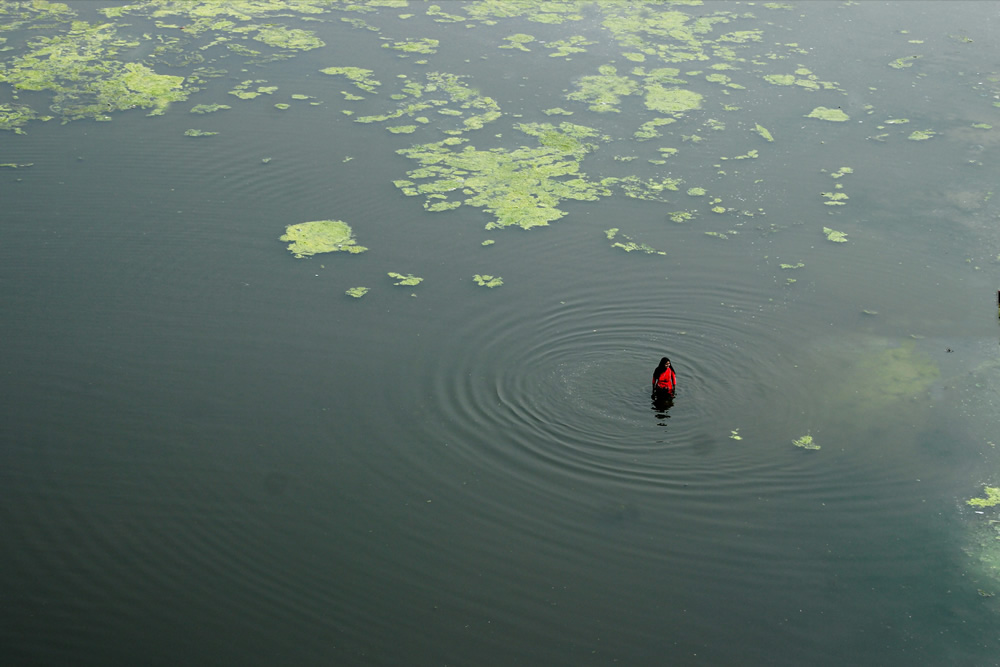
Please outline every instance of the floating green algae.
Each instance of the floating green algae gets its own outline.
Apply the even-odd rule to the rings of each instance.
[[[480,286],[491,288],[497,287],[503,285],[502,277],[485,274],[477,274],[473,276],[473,280]]]
[[[213,113],[222,110],[227,110],[233,108],[229,105],[223,104],[198,104],[191,108],[190,113],[201,114]]]
[[[703,188],[699,187],[692,187],[687,190],[687,194],[691,196],[703,196],[707,194],[707,190]]]
[[[603,65],[598,68],[599,74],[581,77],[577,83],[576,90],[566,96],[568,100],[585,102],[589,104],[589,109],[596,112],[620,112],[619,105],[622,97],[634,94],[639,90],[639,84],[631,78],[617,74],[617,69],[611,65]]]
[[[986,123],[976,123],[971,125],[971,127],[978,129],[988,130],[992,129],[993,125]]]
[[[783,263],[779,265],[780,269],[785,270],[792,270],[800,268],[804,268],[805,264],[801,262],[795,264],[791,264]]]
[[[935,136],[937,132],[927,129],[929,130],[916,131],[912,132],[907,138],[913,141],[921,141],[930,139]]]
[[[797,447],[810,450],[819,450],[821,446],[815,443],[813,437],[809,434],[799,437],[791,442]]]
[[[898,69],[903,69],[911,67],[917,59],[923,58],[921,55],[911,55],[898,58],[888,63],[891,68]]]
[[[403,149],[397,152],[420,163],[422,167],[407,172],[408,181],[397,181],[397,187],[410,196],[424,195],[432,205],[442,204],[431,199],[433,194],[443,197],[463,195],[464,199],[450,202],[454,207],[460,203],[482,208],[496,217],[486,225],[487,229],[517,226],[526,229],[546,225],[564,216],[565,212],[556,208],[560,201],[567,199],[591,201],[611,193],[606,185],[590,181],[579,171],[580,159],[596,146],[585,139],[599,138],[597,130],[564,122],[557,126],[546,124],[521,124],[518,129],[536,138],[541,145],[536,148],[523,147],[513,150],[498,149],[479,150],[472,146],[461,147],[466,141],[456,137]]]
[[[849,199],[848,194],[841,192],[825,192],[820,195],[828,200],[822,203],[826,205],[844,205],[844,200]]]
[[[326,44],[311,31],[291,28],[279,25],[262,26],[253,37],[255,39],[273,47],[286,49],[306,51],[322,47]]]
[[[337,220],[323,220],[295,224],[287,226],[285,234],[278,239],[289,244],[288,249],[297,258],[304,258],[315,254],[328,252],[343,251],[356,254],[366,251],[367,248],[356,244],[351,227],[347,223]]]
[[[423,278],[414,276],[413,274],[404,275],[396,272],[390,272],[386,275],[396,280],[393,284],[397,286],[412,286],[417,285],[423,281]]]
[[[361,298],[370,291],[370,288],[362,286],[348,288],[345,292],[346,295],[356,298]]]
[[[759,124],[755,124],[755,129],[758,134],[767,141],[772,143],[774,140],[772,134],[765,128]]]
[[[972,498],[966,501],[967,505],[975,507],[992,507],[1000,505],[1000,487],[994,487],[984,486],[984,490],[985,498]]]
[[[437,39],[425,38],[418,39],[410,39],[381,45],[385,48],[390,48],[407,54],[411,53],[424,54],[435,54],[441,42]]]
[[[214,136],[220,133],[213,131],[207,131],[196,129],[189,129],[184,132],[185,136],[194,137],[201,137]]]
[[[570,59],[573,54],[586,52],[586,46],[595,44],[596,42],[590,41],[581,36],[573,36],[566,39],[549,41],[544,44],[545,48],[554,49],[553,53],[549,53],[549,57],[560,57]]]
[[[836,171],[830,173],[830,177],[834,179],[839,179],[845,175],[852,174],[854,170],[850,167],[841,167]]]
[[[94,25],[83,21],[73,21],[66,32],[50,36],[38,36],[30,40],[24,53],[0,64],[0,82],[6,82],[16,90],[52,92],[51,108],[66,121],[84,118],[107,119],[110,112],[135,108],[152,109],[151,114],[163,114],[170,103],[186,99],[191,91],[185,87],[184,77],[160,74],[145,64],[118,60],[119,52],[139,46],[139,41],[120,36],[113,24]]]
[[[662,136],[657,128],[677,122],[675,118],[657,118],[643,123],[637,131],[633,135],[637,140],[642,141]]]
[[[645,104],[648,109],[658,112],[678,115],[693,110],[700,109],[703,101],[703,96],[697,92],[681,88],[665,88],[661,85],[655,83],[646,86]]]
[[[329,67],[319,70],[322,73],[333,76],[343,76],[349,80],[354,86],[363,91],[372,93],[377,92],[377,88],[381,86],[381,82],[372,78],[373,70],[351,66],[338,66],[336,67]]]
[[[849,116],[842,109],[833,109],[821,106],[814,109],[814,110],[804,117],[836,122],[841,122],[849,120]]]
[[[515,33],[504,38],[505,41],[510,43],[502,45],[498,48],[507,49],[515,49],[527,52],[531,51],[524,45],[535,41],[535,37],[529,34],[519,33]]]
[[[823,232],[828,240],[832,242],[843,243],[847,242],[847,234],[842,232],[836,231],[832,229],[827,227],[823,227]]]
[[[621,237],[624,241],[616,240],[620,231],[619,228],[612,228],[604,231],[608,240],[615,241],[610,246],[614,248],[618,248],[630,253],[636,251],[651,254],[665,255],[665,252],[659,251],[645,243],[637,243],[629,236],[622,234]]]

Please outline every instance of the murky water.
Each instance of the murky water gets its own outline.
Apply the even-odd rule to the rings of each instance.
[[[203,49],[209,65],[227,70],[160,116],[114,110],[110,122],[35,120],[0,136],[0,167],[3,376],[0,427],[4,608],[0,634],[10,664],[131,664],[570,665],[593,664],[985,665],[997,663],[997,555],[989,545],[994,508],[977,515],[964,502],[1000,480],[993,428],[998,393],[996,134],[1000,129],[1000,68],[994,54],[996,10],[989,2],[648,4],[545,4],[546,17],[510,4],[485,18],[476,3],[358,5],[319,3],[231,18],[237,26],[275,24],[315,32],[327,45],[263,64],[223,45]],[[539,145],[515,125],[567,121],[605,134],[579,163],[586,178],[681,179],[662,201],[633,199],[617,184],[597,201],[559,201],[566,215],[547,227],[484,229],[496,217],[474,205],[434,214],[392,184],[420,165],[395,151],[457,135],[479,151]],[[401,107],[393,93],[435,71],[457,74],[476,95],[491,97],[503,114],[477,130],[436,107],[368,125],[354,120]],[[346,220],[368,252],[294,259],[277,239],[288,225],[322,219]],[[122,34],[189,35],[179,54],[200,50],[196,16],[109,18],[83,2],[68,4],[81,20],[116,22]],[[674,13],[728,19],[698,33],[705,59],[673,63],[651,45],[683,40],[651,31]],[[650,70],[672,66],[703,102],[675,116],[646,108]],[[607,64],[639,86],[608,112],[566,95]],[[648,392],[651,371],[663,354],[675,361],[680,391],[670,410],[653,409]],[[382,85],[373,95],[318,70],[332,66],[369,68]],[[0,81],[0,103],[47,109],[49,91],[19,91]],[[58,24],[8,31],[8,67],[34,34],[62,34]],[[191,68],[165,66],[141,43],[123,55],[167,75],[192,76]],[[433,53],[409,53],[384,46],[424,37],[440,40]],[[278,90],[246,101],[227,93],[249,79]],[[556,41],[577,36],[586,51],[552,58]],[[803,117],[819,106],[846,111],[843,123]],[[622,38],[625,17],[642,16],[641,43]],[[660,137],[638,142],[632,133],[658,117]],[[423,277],[417,286],[394,286],[388,271]],[[191,106],[226,103],[231,110],[193,116]],[[475,274],[503,276],[500,288],[477,287]],[[776,85],[763,77],[795,73],[800,84]],[[665,254],[625,251],[614,242],[642,244]],[[821,448],[807,451],[791,443],[806,434]],[[390,134],[385,126],[416,124],[413,134]],[[827,240],[823,227],[847,234],[847,244]],[[344,295],[354,285],[371,288],[361,300]],[[183,136],[191,128],[220,133],[203,139]]]

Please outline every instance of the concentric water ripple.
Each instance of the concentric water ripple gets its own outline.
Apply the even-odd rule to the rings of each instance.
[[[796,389],[777,377],[784,367],[763,326],[755,321],[756,305],[767,300],[752,288],[713,287],[695,279],[670,294],[668,308],[651,308],[636,290],[611,303],[602,303],[596,288],[580,287],[567,299],[541,314],[526,314],[513,304],[479,312],[453,333],[456,339],[479,338],[479,347],[453,346],[467,355],[443,354],[432,374],[434,405],[456,436],[454,446],[471,460],[488,453],[519,476],[545,467],[573,477],[664,484],[678,477],[679,466],[698,466],[697,450],[727,442],[732,430],[749,424],[760,404],[769,405],[771,421],[797,409],[781,395]],[[665,412],[654,410],[648,394],[653,368],[663,354],[672,358],[680,378],[675,405]],[[744,465],[737,456],[730,458],[730,465]]]

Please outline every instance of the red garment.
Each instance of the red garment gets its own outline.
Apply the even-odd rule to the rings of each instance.
[[[671,367],[667,367],[657,380],[656,387],[658,389],[664,389],[672,393],[675,391],[676,379],[675,373]]]

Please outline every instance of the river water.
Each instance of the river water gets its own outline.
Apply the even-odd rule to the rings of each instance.
[[[964,502],[1000,480],[994,420],[1000,389],[995,301],[1000,245],[996,199],[1000,85],[994,2],[758,3],[273,3],[208,3],[236,26],[274,24],[313,32],[325,45],[263,63],[204,36],[230,35],[218,26],[181,46],[225,71],[159,115],[115,110],[109,120],[32,121],[1,136],[0,171],[0,336],[4,351],[0,426],[2,638],[6,664],[587,665],[997,665],[1000,562],[989,531],[996,507],[977,513]],[[498,106],[500,117],[460,135],[469,146],[506,152],[538,143],[517,124],[571,122],[606,134],[579,163],[587,178],[681,179],[660,201],[631,198],[615,184],[596,201],[561,200],[551,226],[487,228],[497,217],[475,205],[434,213],[393,184],[419,165],[396,151],[445,138],[433,109],[386,122],[354,121],[400,108],[392,93],[431,72],[450,72]],[[329,219],[346,220],[367,252],[294,257],[278,239],[290,224]],[[122,35],[179,34],[198,17],[152,14],[169,3],[140,3],[122,18],[97,11],[126,3],[67,3],[77,20],[114,23]],[[669,61],[652,46],[674,41],[648,27],[679,18],[726,17],[696,37],[715,40],[702,60]],[[673,66],[702,103],[675,116],[648,109],[641,88],[649,70]],[[641,86],[602,111],[567,96],[609,64]],[[650,372],[664,354],[675,362],[680,390],[668,410],[649,402]],[[35,35],[62,34],[66,24],[15,25],[10,2],[7,9],[8,68]],[[0,80],[0,104],[24,104],[45,113],[52,91],[16,90]],[[157,61],[147,41],[117,57],[187,78],[193,69]],[[318,70],[348,66],[373,70],[376,94]],[[244,81],[278,90],[247,101],[228,93]],[[385,47],[425,37],[440,42],[426,54]],[[553,57],[555,42],[577,36],[586,44],[568,57]],[[648,142],[632,136],[643,122],[671,118]],[[845,112],[842,122],[805,117],[820,106]],[[395,286],[389,271],[422,277],[418,285]],[[189,108],[215,102],[233,108],[200,116]],[[499,287],[477,286],[476,275],[502,276]],[[386,126],[416,123],[413,134],[386,132]],[[763,78],[797,72],[790,86]],[[360,300],[344,294],[357,285],[371,288]],[[792,444],[809,434],[819,450]]]

